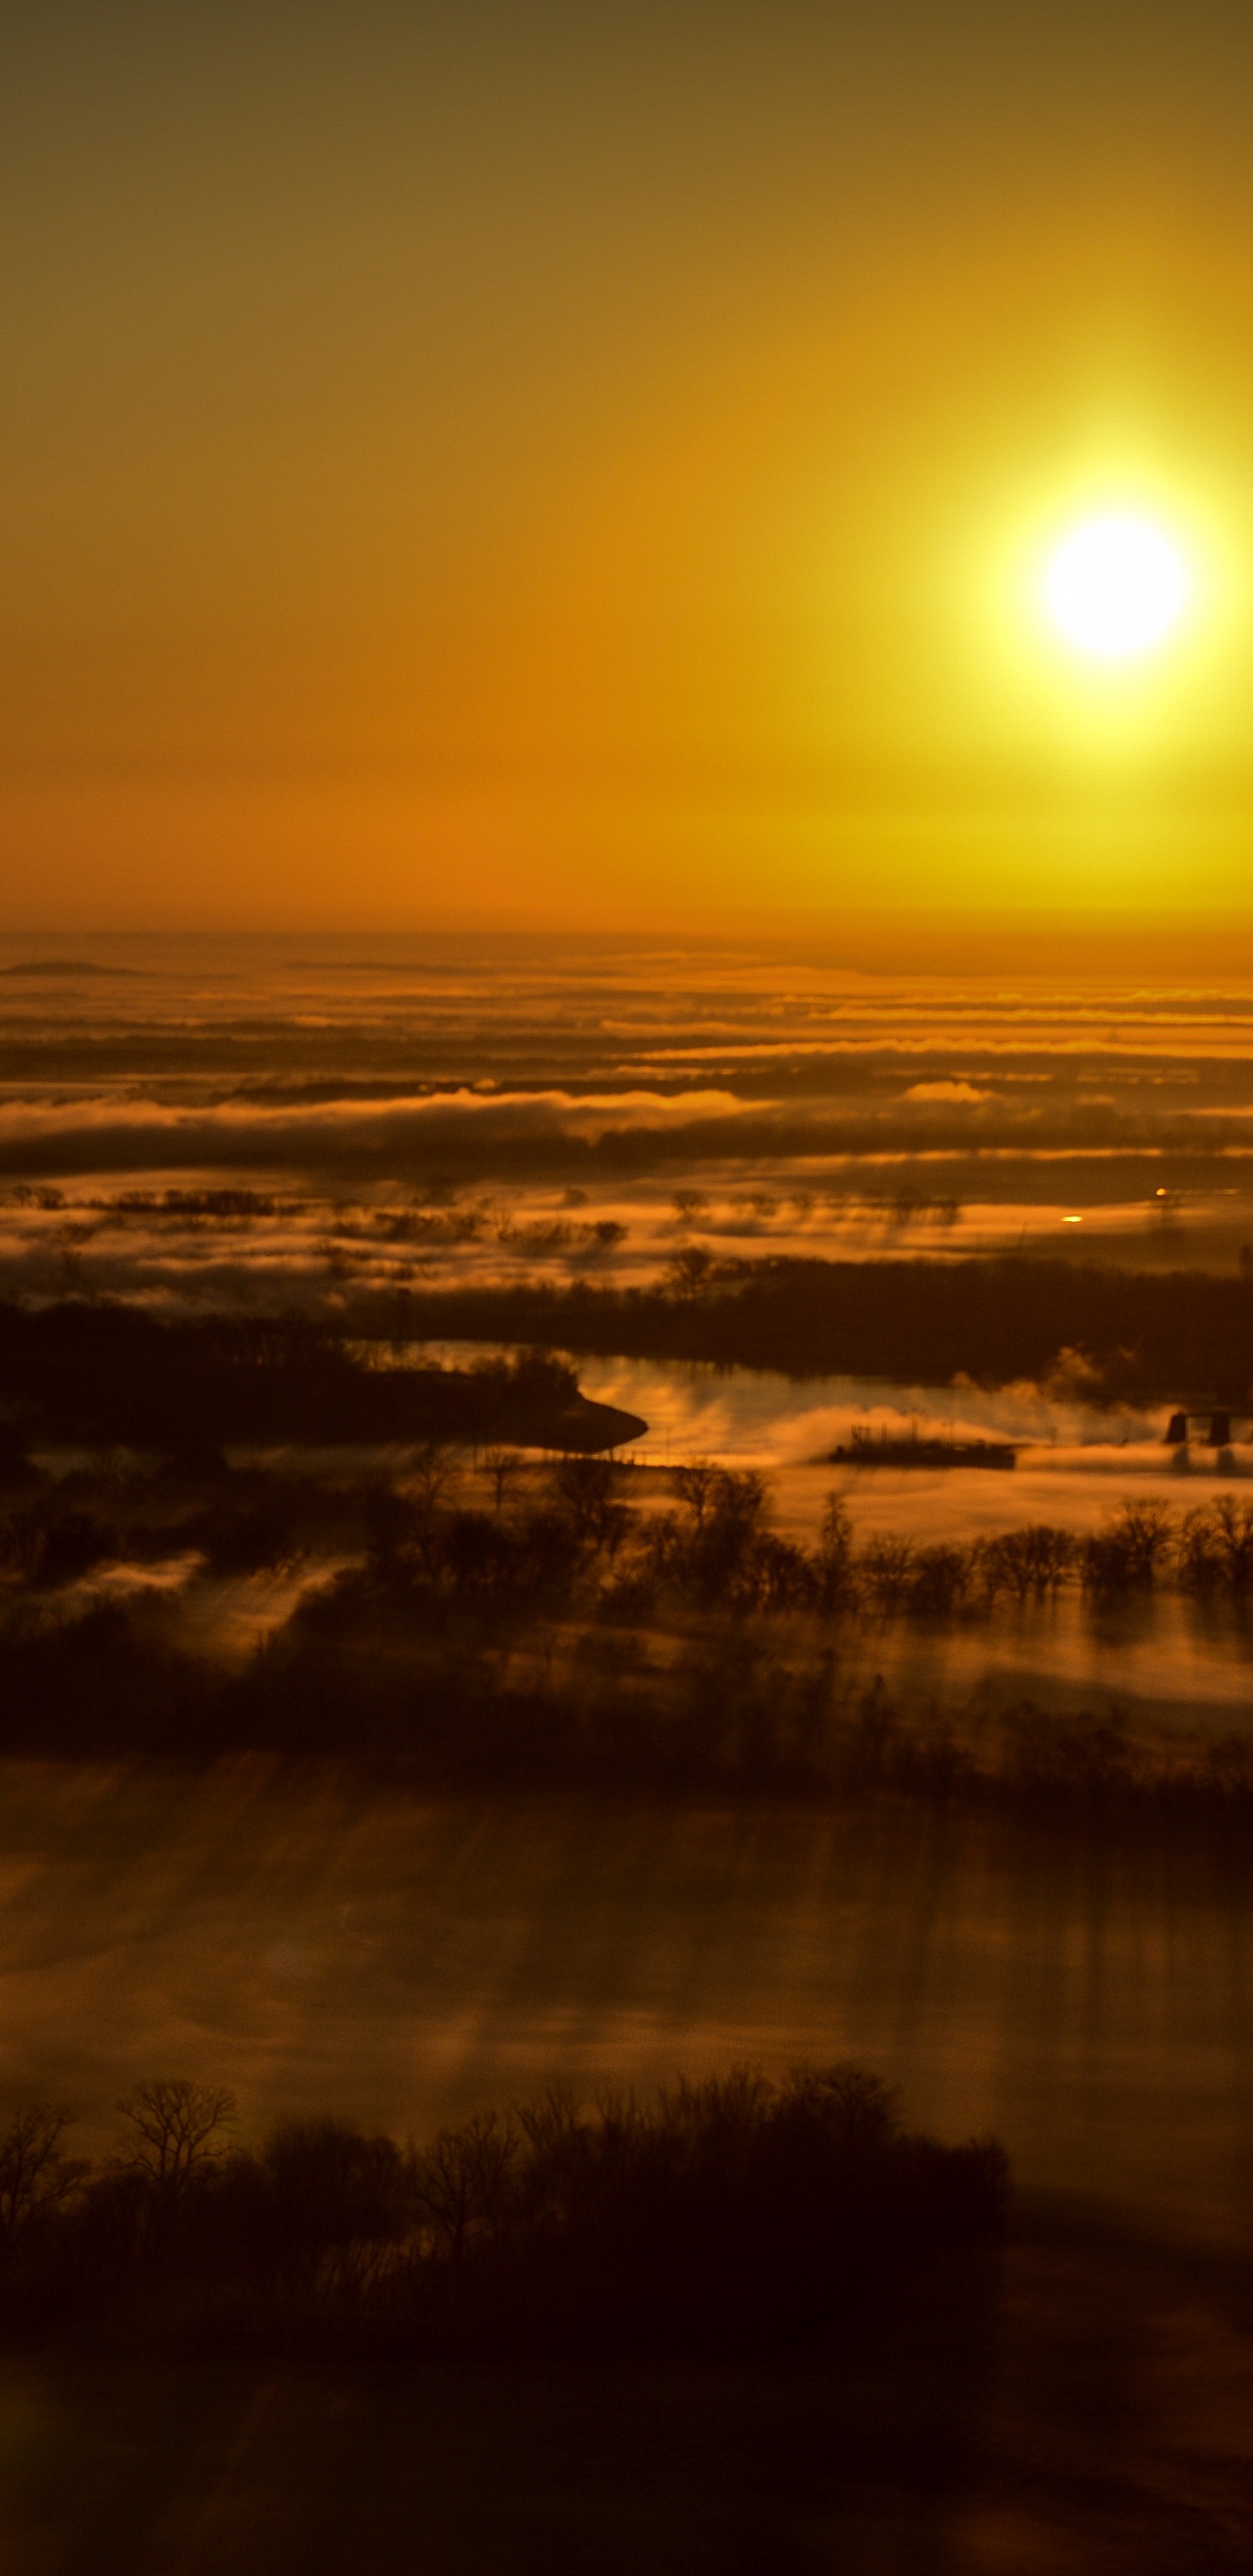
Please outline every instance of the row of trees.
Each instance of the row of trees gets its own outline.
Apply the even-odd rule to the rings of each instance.
[[[1190,1593],[1244,1598],[1253,1588],[1253,1501],[1227,1492],[1179,1517],[1157,1499],[1126,1499],[1096,1533],[1037,1522],[963,1544],[876,1533],[859,1546],[845,1497],[829,1495],[815,1545],[807,1548],[768,1526],[769,1485],[760,1474],[695,1462],[670,1473],[678,1510],[644,1516],[624,1502],[622,1473],[602,1458],[563,1461],[541,1503],[504,1511],[516,1461],[494,1452],[495,1508],[489,1513],[447,1504],[444,1467],[437,1456],[401,1492],[380,1492],[372,1503],[368,1578],[394,1588],[421,1584],[477,1597],[550,1599],[595,1576],[600,1608],[636,1616],[671,1604],[762,1613],[972,1615],[1008,1601],[1042,1600],[1073,1584],[1101,1601],[1144,1592],[1171,1578]]]
[[[996,1716],[968,1709],[960,1695],[938,1703],[866,1687],[864,1660],[828,1627],[709,1610],[661,1633],[623,1617],[522,1616],[488,1630],[479,1609],[407,1589],[333,1594],[318,1614],[295,1619],[235,1669],[170,1643],[160,1616],[118,1601],[0,1638],[0,1749],[28,1757],[202,1763],[243,1750],[382,1771],[427,1794],[571,1788],[595,1794],[839,1800],[889,1795],[1006,1808],[1028,1819],[1069,1816],[1136,1831],[1154,1818],[1179,1829],[1246,1833],[1253,1790],[1253,1740],[1246,1731],[1181,1737],[1142,1721],[1133,1737],[1104,1704],[1063,1719],[1025,1700]]]
[[[277,1565],[306,1544],[313,1567],[350,1558],[346,1571],[308,1587],[293,1613],[247,1658],[217,1656],[202,1595],[191,1626],[180,1591],[48,1590],[48,1558],[33,1583],[11,1564],[0,1626],[0,1749],[24,1755],[202,1761],[236,1749],[387,1765],[428,1790],[575,1785],[620,1793],[840,1796],[881,1793],[1080,1806],[1135,1815],[1246,1818],[1253,1785],[1250,1742],[1115,1741],[1102,1710],[1065,1725],[1033,1708],[981,1732],[961,1706],[891,1708],[864,1684],[883,1624],[894,1618],[975,1620],[1081,1583],[1098,1606],[1174,1581],[1239,1604],[1253,1580],[1253,1511],[1235,1494],[1175,1518],[1153,1499],[1129,1502],[1095,1534],[1035,1523],[968,1546],[855,1536],[842,1500],[834,1496],[814,1545],[804,1548],[769,1526],[765,1481],[698,1462],[675,1472],[666,1510],[634,1511],[629,1473],[598,1459],[568,1459],[542,1478],[505,1449],[488,1454],[470,1488],[453,1454],[431,1448],[403,1484],[313,1485],[220,1473],[119,1484],[113,1500],[128,1550],[139,1546],[142,1511],[152,1549],[197,1543],[221,1573]],[[47,1528],[64,1552],[78,1539],[72,1516]]]
[[[1253,1588],[1253,1501],[1228,1491],[1181,1515],[1154,1498],[1125,1500],[1095,1533],[1035,1522],[965,1544],[876,1533],[859,1545],[844,1496],[830,1495],[815,1544],[808,1548],[770,1528],[768,1482],[758,1474],[696,1462],[670,1472],[675,1509],[644,1515],[627,1503],[631,1477],[604,1458],[563,1459],[538,1492],[519,1452],[496,1446],[483,1453],[479,1474],[491,1504],[467,1506],[459,1453],[432,1443],[415,1455],[403,1479],[329,1488],[254,1471],[236,1476],[209,1461],[208,1492],[182,1491],[164,1475],[121,1485],[110,1500],[107,1479],[70,1478],[0,1519],[0,1572],[13,1585],[46,1592],[78,1580],[107,1558],[195,1552],[213,1574],[250,1573],[327,1552],[354,1555],[359,1568],[307,1615],[324,1621],[361,1593],[454,1598],[503,1615],[578,1599],[615,1615],[640,1615],[672,1605],[762,1613],[976,1615],[1003,1603],[1045,1599],[1070,1584],[1105,1602],[1171,1581],[1194,1595],[1245,1598]]]
[[[427,2352],[664,2351],[836,2336],[894,2280],[936,2256],[994,2241],[1004,2223],[1009,2169],[995,2141],[951,2147],[904,2132],[887,2088],[861,2068],[840,2065],[771,2082],[750,2070],[675,2086],[650,2101],[610,2094],[587,2106],[559,2091],[506,2114],[484,2113],[419,2148],[327,2118],[281,2123],[255,2151],[234,2142],[235,2104],[229,2092],[180,2080],[149,2083],[119,2105],[125,2134],[115,2155],[96,2167],[65,2152],[68,2113],[40,2106],[18,2112],[0,2143],[0,2309],[12,2328],[101,2322],[148,2341],[171,2331],[220,2344],[362,2335]]]
[[[841,1537],[847,1540],[845,1599],[884,1613],[906,1610],[925,1616],[991,1608],[1001,1601],[1042,1600],[1075,1583],[1094,1599],[1107,1602],[1144,1593],[1171,1579],[1188,1593],[1207,1598],[1220,1593],[1241,1601],[1253,1588],[1253,1501],[1225,1493],[1180,1517],[1156,1500],[1125,1500],[1098,1531],[1080,1534],[1052,1524],[1029,1524],[968,1543],[919,1544],[903,1537],[877,1535],[856,1552],[842,1504],[832,1501],[824,1540],[826,1564],[835,1562]]]

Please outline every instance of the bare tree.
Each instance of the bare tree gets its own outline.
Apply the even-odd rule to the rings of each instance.
[[[368,2137],[334,2118],[286,2122],[270,2135],[260,2161],[273,2191],[267,2249],[290,2281],[310,2289],[320,2286],[342,2296],[358,2296],[387,2270],[394,2249],[410,2231],[414,2214],[414,2157],[384,2135]]]
[[[524,1462],[520,1453],[516,1450],[495,1446],[485,1450],[482,1461],[483,1470],[492,1488],[495,1511],[499,1514],[506,1499],[521,1472]]]
[[[554,1492],[562,1512],[580,1546],[605,1552],[612,1564],[633,1525],[635,1515],[614,1497],[619,1471],[611,1460],[599,1455],[572,1454],[564,1458],[554,1481]]]
[[[915,1550],[911,1540],[889,1533],[877,1533],[870,1538],[860,1560],[860,1572],[866,1591],[877,1608],[888,1611],[897,1607],[908,1590],[915,1562]]]
[[[438,1510],[456,1476],[457,1460],[448,1444],[430,1440],[421,1445],[405,1471],[402,1484],[407,1497],[422,1520],[429,1521]]]
[[[498,2221],[519,2149],[518,2133],[512,2121],[492,2113],[476,2115],[461,2130],[441,2132],[421,2156],[415,2175],[415,2193],[441,2246],[453,2260],[460,2260],[469,2240]]]
[[[824,1608],[834,1609],[846,1602],[853,1592],[853,1527],[844,1499],[837,1490],[827,1495],[816,1554],[820,1601]]]
[[[1169,1507],[1159,1500],[1124,1498],[1115,1527],[1118,1538],[1126,1553],[1133,1578],[1150,1585],[1169,1553],[1175,1537],[1175,1522]],[[1247,1537],[1253,1537],[1253,1509],[1246,1505],[1243,1510]],[[1214,1507],[1216,1514],[1221,1513],[1223,1503],[1234,1509],[1234,1497],[1224,1497]]]
[[[8,2252],[38,2219],[61,2205],[77,2189],[90,2169],[87,2161],[62,2155],[60,2141],[73,2116],[67,2108],[38,2104],[18,2110],[0,2141],[0,2247]]]
[[[1233,1592],[1241,1596],[1247,1592],[1253,1579],[1253,1504],[1228,1493],[1215,1499],[1210,1508],[1216,1546],[1227,1582]]]
[[[148,2083],[118,2102],[117,2109],[132,2126],[136,2141],[124,2161],[128,2167],[169,2188],[179,2188],[221,2163],[225,2150],[225,2132],[235,2123],[236,2098],[229,2089],[200,2086],[186,2079],[164,2079]]]
[[[990,1600],[1006,1591],[1022,1602],[1033,1592],[1039,1597],[1060,1588],[1075,1563],[1078,1552],[1072,1533],[1048,1524],[1031,1524],[976,1543],[971,1564]],[[1098,1533],[1098,1543],[1119,1572],[1130,1572],[1131,1559],[1120,1534]],[[1149,1504],[1150,1515],[1159,1507]]]
[[[709,1460],[698,1459],[672,1470],[671,1479],[672,1489],[689,1512],[698,1531],[702,1526],[716,1489],[719,1471]]]

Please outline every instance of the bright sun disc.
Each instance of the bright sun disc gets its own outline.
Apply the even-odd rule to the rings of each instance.
[[[1069,534],[1051,558],[1044,580],[1044,598],[1051,617],[1068,641],[1089,655],[1111,660],[1147,652],[1174,627],[1187,601],[1190,585],[1184,561],[1173,543],[1153,524],[1129,515],[1107,515],[1087,522]]]

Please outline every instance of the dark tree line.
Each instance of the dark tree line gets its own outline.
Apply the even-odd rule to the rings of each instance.
[[[521,1478],[515,1453],[492,1451],[485,1465],[491,1508],[466,1507],[444,1451],[429,1450],[403,1484],[329,1488],[255,1475],[138,1480],[151,1552],[195,1545],[218,1574],[298,1567],[304,1545],[325,1570],[329,1550],[350,1559],[311,1582],[287,1617],[240,1666],[183,1643],[179,1597],[110,1597],[81,1573],[110,1535],[105,1521],[55,1487],[0,1528],[0,1752],[91,1758],[137,1755],[195,1763],[239,1749],[384,1767],[432,1789],[577,1787],[674,1795],[920,1796],[1182,1817],[1243,1819],[1253,1796],[1253,1746],[1245,1737],[1132,1745],[1106,1714],[1063,1723],[1028,1707],[972,1735],[958,1712],[907,1713],[857,1677],[891,1621],[978,1623],[1082,1583],[1097,1608],[1147,1598],[1164,1580],[1188,1586],[1205,1618],[1215,1595],[1238,1607],[1253,1589],[1253,1504],[1228,1494],[1178,1518],[1153,1499],[1128,1502],[1095,1534],[1034,1523],[965,1546],[876,1535],[859,1547],[841,1498],[833,1495],[815,1545],[806,1549],[768,1527],[764,1481],[697,1463],[673,1473],[675,1508],[646,1516],[626,1503],[632,1475],[604,1460],[568,1458],[544,1480]],[[124,1477],[113,1496],[119,1518],[139,1508]],[[131,1520],[126,1549],[137,1556],[144,1531]]]
[[[851,1374],[946,1386],[960,1373],[984,1385],[1046,1380],[1064,1354],[1087,1361],[1086,1390],[1096,1399],[1246,1401],[1253,1374],[1253,1287],[1247,1279],[1181,1271],[1164,1274],[1020,1257],[953,1261],[879,1259],[862,1262],[777,1258],[719,1261],[695,1245],[676,1257],[667,1282],[651,1290],[589,1285],[413,1292],[407,1301],[414,1334],[502,1341],[587,1354],[690,1360],[777,1370],[792,1376]]]
[[[107,1459],[58,1479],[16,1469],[0,1512],[0,1630],[22,1626],[22,1606],[47,1616],[58,1594],[113,1558],[139,1565],[178,1553],[217,1577],[282,1569],[342,1553],[355,1560],[311,1618],[332,1620],[343,1604],[406,1605],[436,1620],[442,1604],[474,1605],[489,1629],[544,1607],[613,1616],[708,1608],[753,1613],[803,1611],[820,1617],[978,1614],[1075,1585],[1110,1599],[1171,1580],[1193,1593],[1244,1598],[1253,1586],[1253,1501],[1229,1492],[1177,1515],[1158,1499],[1126,1500],[1095,1534],[1035,1523],[965,1544],[876,1534],[859,1547],[845,1498],[831,1493],[815,1544],[808,1548],[770,1529],[768,1480],[697,1460],[668,1474],[677,1509],[643,1514],[628,1501],[634,1478],[605,1458],[570,1455],[538,1486],[519,1452],[498,1444],[481,1453],[477,1474],[491,1494],[491,1508],[465,1501],[456,1451],[431,1443],[413,1451],[401,1476],[353,1481],[230,1466],[210,1448],[149,1468]]]
[[[1243,1737],[1133,1744],[1106,1711],[1065,1723],[1027,1707],[978,1732],[956,1710],[909,1712],[863,1682],[879,1637],[893,1621],[972,1626],[1080,1585],[1099,1612],[1170,1583],[1238,1618],[1253,1588],[1253,1501],[1231,1493],[1173,1513],[1155,1498],[1129,1499],[1094,1533],[1032,1523],[966,1545],[877,1534],[859,1544],[842,1497],[833,1494],[815,1542],[806,1548],[770,1527],[765,1480],[698,1461],[671,1473],[669,1509],[636,1510],[634,1471],[576,1455],[539,1474],[503,1445],[486,1451],[471,1481],[448,1448],[415,1451],[401,1480],[338,1481],[231,1469],[209,1450],[149,1468],[108,1456],[59,1481],[17,1468],[0,1525],[0,1753],[201,1762],[235,1749],[383,1767],[432,1789],[575,1787],[600,1792],[858,1797],[885,1794],[1177,1819],[1240,1820],[1253,1796],[1253,1746]],[[242,1577],[301,1579],[295,1606],[241,1664],[211,1651],[215,1579]],[[146,1560],[179,1560],[174,1589],[118,1595],[105,1561],[133,1580]]]
[[[69,2112],[39,2104],[19,2111],[0,2140],[0,2323],[13,2333],[108,2334],[140,2347],[377,2349],[410,2354],[517,2357],[686,2353],[847,2341],[899,2282],[945,2258],[994,2243],[1005,2224],[1007,2158],[992,2140],[951,2147],[904,2131],[887,2088],[862,2069],[840,2065],[772,2082],[748,2070],[675,2086],[650,2101],[610,2094],[588,2107],[559,2092],[507,2114],[483,2114],[415,2149],[332,2118],[283,2122],[255,2152],[234,2144],[235,2104],[229,2092],[174,2079],[147,2083],[118,2105],[124,2127],[115,2156],[96,2166],[66,2153]]]
[[[130,1305],[70,1302],[36,1309],[0,1303],[0,1405],[8,1414],[7,1435],[169,1450],[228,1440],[329,1443],[440,1440],[476,1444],[505,1439],[562,1449],[595,1451],[625,1437],[624,1422],[582,1398],[569,1364],[540,1352],[483,1361],[470,1370],[366,1366],[342,1336],[307,1320],[161,1319]]]

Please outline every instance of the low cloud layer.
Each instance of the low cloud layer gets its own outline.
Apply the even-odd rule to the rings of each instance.
[[[348,1289],[572,1277],[655,1280],[684,1245],[715,1256],[958,1252],[1023,1245],[1137,1261],[1232,1267],[1253,1235],[1253,995],[990,984],[852,972],[691,945],[465,941],[357,955],[345,943],[113,942],[60,959],[0,941],[0,1286],[7,1294],[62,1295],[68,1287],[161,1300],[333,1307]]]

